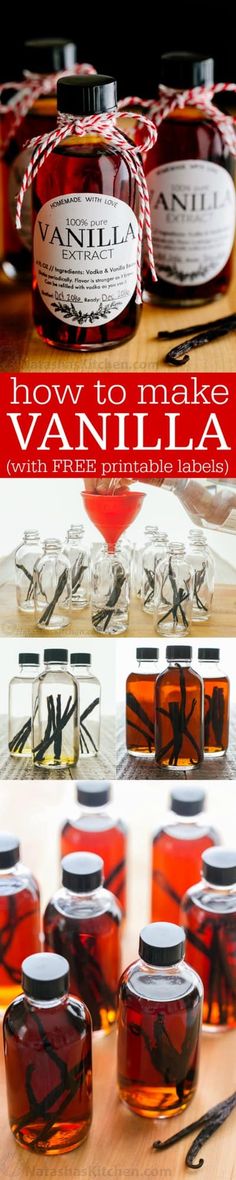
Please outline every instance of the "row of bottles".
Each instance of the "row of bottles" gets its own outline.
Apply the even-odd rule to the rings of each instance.
[[[84,526],[71,524],[63,546],[58,539],[49,538],[42,544],[38,530],[26,530],[21,545],[17,548],[15,556],[16,590],[18,609],[26,614],[34,612],[37,626],[44,629],[55,630],[65,627],[69,622],[70,610],[80,609],[88,604],[90,600],[90,550],[84,534]]]
[[[191,667],[192,650],[190,646],[168,645],[166,649],[167,668],[158,674],[158,664],[159,652],[158,648],[140,647],[136,649],[138,669],[130,673],[126,682],[126,746],[129,754],[145,758],[155,755],[158,766],[172,769],[179,767],[190,769],[200,763],[205,756],[213,758],[223,756],[228,747],[229,729],[230,687],[228,676],[220,669],[220,649],[213,647],[202,647],[198,649],[199,672]]]
[[[162,633],[174,633],[179,634],[187,631],[192,621],[201,624],[208,620],[211,614],[214,590],[214,562],[202,529],[190,529],[187,547],[182,542],[168,542],[168,534],[159,531],[158,527],[147,526],[144,547],[139,549],[136,561],[134,580],[136,594],[141,600],[143,611],[153,615],[154,628]]]
[[[75,76],[59,78],[57,86],[58,127],[62,130],[60,143],[40,161],[40,168],[35,170],[32,191],[34,275],[33,290],[34,319],[39,334],[47,343],[66,348],[89,350],[120,344],[135,333],[139,317],[140,282],[138,248],[140,184],[133,144],[130,138],[130,122],[119,112],[119,140],[116,139],[117,95],[116,81],[108,76]],[[160,105],[150,102],[151,131],[147,143],[147,126],[144,135],[141,115],[137,116],[137,143],[142,154],[150,200],[151,222],[156,278],[146,240],[144,253],[143,282],[148,294],[174,304],[192,304],[215,298],[226,291],[230,279],[235,225],[235,199],[233,175],[233,159],[222,122],[218,127],[215,109],[209,107],[208,85],[213,76],[213,61],[203,56],[181,53],[162,56],[160,100],[165,116],[159,126]],[[38,101],[28,117],[28,134],[49,132],[56,119],[54,100],[45,106],[45,98]],[[24,160],[11,138],[10,147],[5,151],[6,185],[9,180],[11,150],[18,160],[19,184],[30,153]],[[96,118],[101,115],[108,121],[109,141],[102,135],[99,123],[95,130],[95,142],[83,121],[90,116]],[[74,265],[69,299],[62,299],[56,267],[62,266],[65,288],[68,280],[72,250]],[[198,107],[198,90],[194,107],[192,90],[197,81],[208,98],[207,110]],[[8,273],[14,272],[18,251],[13,244],[4,261]],[[98,192],[104,227],[94,225],[95,201]],[[188,106],[181,104],[181,92],[190,86],[192,98]],[[115,233],[107,200],[116,202],[116,222]],[[31,195],[28,190],[28,246],[31,238]],[[92,285],[86,285],[86,269],[88,260],[95,291],[92,303]],[[68,202],[62,199],[70,193],[74,216],[68,214]],[[51,285],[46,285],[45,276],[48,267],[51,271]],[[122,281],[122,269],[125,265],[127,273],[126,286]],[[63,119],[66,115],[67,127],[63,138]],[[88,194],[91,205],[91,216],[88,220]],[[73,70],[73,49],[71,45],[70,61]],[[76,133],[76,122],[80,125],[80,134]],[[154,131],[155,123],[158,129],[156,141]],[[6,191],[5,198],[8,207],[9,197]],[[99,279],[96,268],[99,260]]]
[[[39,657],[37,653],[23,652],[19,654],[19,674],[12,678],[9,685],[8,736],[8,746],[11,756],[17,758],[31,758],[37,767],[60,768],[76,765],[79,757],[91,758],[98,755],[100,747],[101,719],[101,683],[91,670],[91,653],[73,652],[70,657],[70,671],[68,667],[69,654],[66,649],[51,648],[44,651],[44,670],[39,672]]]
[[[45,951],[40,954],[34,951],[22,963],[18,987],[4,1017],[4,1043],[10,1126],[18,1142],[39,1151],[68,1150],[83,1139],[91,1119],[72,1119],[62,1123],[57,1118],[57,1099],[68,1105],[71,1098],[71,1084],[66,1086],[60,1056],[69,1069],[68,1055],[72,1044],[66,1017],[74,1013],[73,1028],[82,1039],[73,1045],[72,1060],[77,1062],[75,1082],[80,1078],[80,1103],[83,1093],[84,1053],[89,1060],[90,1082],[88,1099],[91,1095],[91,1031],[109,1032],[118,1019],[118,1085],[120,1097],[132,1111],[150,1117],[161,1117],[183,1111],[194,1094],[197,1080],[202,1016],[205,1029],[235,1028],[236,1023],[235,990],[236,953],[236,852],[212,845],[202,853],[202,880],[187,890],[181,905],[182,927],[166,920],[153,922],[141,931],[139,942],[139,958],[120,975],[120,936],[121,910],[114,896],[102,887],[102,862],[99,855],[73,852],[62,859],[62,887],[47,905],[44,918]],[[55,1044],[60,1081],[56,1096],[42,1053]],[[9,874],[7,897],[11,894],[11,857],[16,841],[6,836],[1,845],[8,855],[2,875],[2,896]],[[36,1103],[32,1074],[43,1065],[41,1093],[45,1096]],[[68,1001],[69,968],[73,1000]],[[175,1020],[173,1024],[170,1001],[174,1002]],[[30,1091],[27,1079],[29,1068],[31,1076]],[[19,1074],[21,1085],[16,1087],[15,1081]],[[45,1095],[44,1079],[49,1089]],[[73,1100],[78,1092],[73,1086]]]

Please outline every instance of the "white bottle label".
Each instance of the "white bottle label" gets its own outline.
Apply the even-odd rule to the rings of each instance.
[[[42,299],[52,314],[67,324],[87,327],[102,325],[117,317],[128,304],[136,288],[138,225],[137,218],[128,204],[112,197],[89,193],[60,195],[44,204],[37,216],[34,232],[34,262],[39,289]]]
[[[185,160],[177,162],[170,162],[150,172],[147,179],[150,201],[154,256],[157,275],[167,282],[179,286],[195,286],[204,284],[219,274],[226,264],[232,249],[235,230],[235,190],[233,181],[227,170],[216,164],[203,160]]]
[[[31,159],[31,151],[27,148],[18,154],[10,168],[9,183],[9,204],[12,221],[15,228],[16,208],[16,199],[20,189],[24,173]],[[19,233],[20,239],[23,245],[30,251],[32,248],[32,204],[31,187],[25,193],[22,209],[21,226]]]

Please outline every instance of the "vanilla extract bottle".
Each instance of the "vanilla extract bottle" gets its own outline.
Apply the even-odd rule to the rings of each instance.
[[[28,652],[19,653],[18,661],[19,663],[19,673],[10,680],[9,687],[8,730],[8,747],[11,756],[17,758],[30,758],[32,755],[32,734],[33,726],[32,703],[32,693],[33,683],[37,675],[40,660],[38,653],[32,653]],[[34,720],[35,720],[37,709],[37,698],[34,704],[35,713]]]
[[[108,76],[94,75],[90,77],[67,77],[59,81],[57,89],[59,119],[68,125],[68,134],[41,166],[33,183],[34,249],[33,307],[35,324],[40,336],[50,345],[82,351],[112,347],[129,339],[135,333],[139,311],[136,300],[139,200],[135,170],[113,140],[111,116],[116,112],[116,81]],[[89,118],[97,119],[106,116],[111,133],[109,142],[103,138],[102,130],[87,122]],[[84,119],[84,134],[76,134],[76,119],[80,128]],[[124,149],[128,148],[128,140],[123,137]]]

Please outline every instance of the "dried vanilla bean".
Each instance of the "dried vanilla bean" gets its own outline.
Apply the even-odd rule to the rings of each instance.
[[[203,323],[194,324],[169,331],[161,331],[157,333],[157,339],[162,340],[167,340],[176,339],[185,336],[189,336],[200,333],[209,329],[216,328],[220,328],[223,326],[227,326],[229,331],[231,326],[235,327],[235,317],[236,313],[232,313],[228,316],[220,317],[214,320],[207,321]]]
[[[168,352],[165,358],[166,362],[172,365],[184,365],[189,359],[189,352],[199,347],[209,343],[226,335],[230,332],[236,330],[236,313],[231,319],[230,325],[227,322],[218,327],[213,325],[211,328],[206,328],[201,332],[188,340],[183,342]]]
[[[202,1167],[204,1163],[204,1159],[200,1158],[198,1163],[194,1163],[196,1156],[201,1148],[211,1137],[231,1114],[236,1105],[236,1090],[226,1100],[222,1101],[213,1107],[198,1119],[185,1127],[165,1141],[156,1140],[152,1145],[154,1149],[160,1152],[168,1149],[176,1144],[196,1130],[199,1130],[199,1135],[197,1135],[187,1153],[185,1162],[187,1166],[194,1169],[198,1169]]]

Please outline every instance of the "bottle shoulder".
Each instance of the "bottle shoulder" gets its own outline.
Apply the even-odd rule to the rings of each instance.
[[[85,1003],[72,995],[66,995],[61,1001],[49,1004],[32,1002],[22,994],[10,1003],[5,1013],[3,1021],[3,1034],[5,1039],[14,1035],[22,1049],[29,1038],[33,1050],[41,1047],[41,1028],[51,1036],[56,1035],[58,1048],[61,1036],[63,1044],[74,1041],[78,1042],[78,1037],[87,1033],[91,1034],[92,1028],[91,1016]]]
[[[116,923],[120,925],[122,918],[122,913],[118,901],[112,893],[102,887],[98,889],[92,894],[75,894],[63,887],[51,898],[47,906],[44,917],[46,923],[55,920],[59,919],[62,914],[65,918],[83,923],[83,921],[92,921],[104,916]]]
[[[213,887],[203,880],[190,888],[185,894],[181,904],[182,912],[186,919],[199,910],[214,915],[224,915],[226,919],[229,914],[236,915],[236,887],[227,888]]]
[[[130,1000],[139,1004],[144,1001],[157,1004],[170,1003],[192,998],[194,1004],[197,999],[201,999],[203,994],[203,987],[201,979],[193,969],[183,960],[173,968],[150,968],[140,960],[136,960],[124,971],[120,981],[120,996],[123,1001]]]

